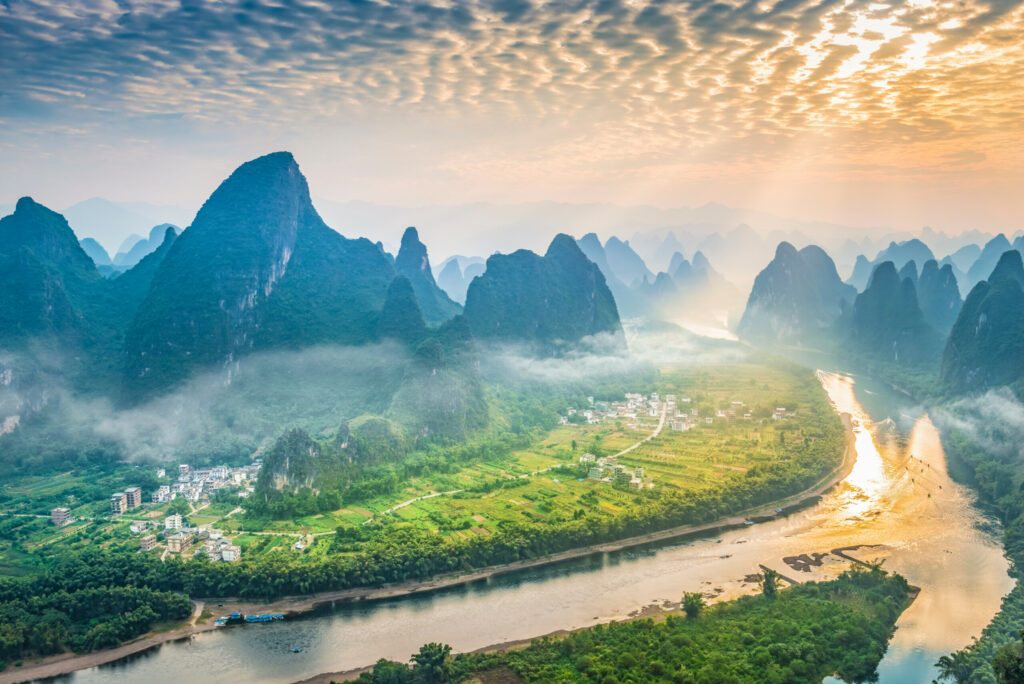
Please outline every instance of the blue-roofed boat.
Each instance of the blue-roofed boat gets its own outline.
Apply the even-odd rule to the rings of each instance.
[[[262,623],[276,621],[280,621],[285,619],[285,614],[281,613],[269,613],[267,614],[262,614],[246,615],[244,619],[246,623]]]

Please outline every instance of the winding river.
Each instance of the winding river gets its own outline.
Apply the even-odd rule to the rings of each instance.
[[[384,657],[403,661],[425,641],[442,641],[461,652],[623,617],[644,606],[678,600],[683,591],[700,590],[724,599],[757,590],[746,578],[764,564],[800,581],[832,576],[849,565],[831,550],[859,546],[849,554],[864,560],[881,560],[923,590],[903,616],[879,671],[881,681],[908,684],[932,682],[936,658],[967,643],[988,623],[1012,585],[998,539],[999,528],[972,507],[972,493],[950,480],[939,433],[923,410],[867,379],[821,371],[820,378],[837,409],[853,416],[857,458],[851,473],[816,505],[781,519],[711,537],[600,556],[501,577],[473,585],[399,599],[337,607],[306,618],[278,624],[223,629],[168,644],[128,660],[61,677],[76,684],[127,682],[211,684],[229,680],[270,683],[288,682],[364,666]],[[822,553],[821,565],[804,572],[785,563],[784,557]]]

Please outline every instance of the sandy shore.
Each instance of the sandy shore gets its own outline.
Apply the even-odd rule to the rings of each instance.
[[[264,612],[281,612],[293,617],[336,602],[383,600],[463,585],[523,570],[660,542],[717,533],[745,527],[748,519],[760,522],[777,517],[775,510],[782,507],[784,515],[817,503],[821,496],[845,478],[851,471],[856,458],[851,422],[848,415],[842,415],[847,437],[842,463],[815,485],[795,495],[709,523],[694,525],[684,525],[610,542],[582,547],[536,558],[488,567],[472,572],[437,577],[429,580],[281,598],[271,604],[239,599],[201,599],[190,623],[169,631],[150,634],[116,648],[88,654],[62,654],[28,662],[18,669],[9,665],[6,671],[0,673],[0,684],[12,684],[61,675],[113,662],[172,641],[215,629],[212,619],[206,624],[195,623],[204,600],[218,616],[236,610],[243,613]],[[320,675],[305,681],[318,683],[356,677],[368,667],[357,670]],[[509,648],[519,642],[486,648]],[[521,645],[527,645],[531,640],[524,640]]]

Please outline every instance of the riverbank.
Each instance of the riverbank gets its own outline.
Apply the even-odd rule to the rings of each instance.
[[[426,593],[481,581],[524,570],[661,542],[719,533],[748,527],[748,520],[763,522],[791,513],[816,503],[820,497],[848,475],[854,464],[855,454],[851,420],[845,413],[842,417],[845,428],[846,442],[842,462],[813,486],[789,497],[710,523],[698,525],[686,525],[606,543],[578,548],[538,558],[485,568],[473,572],[438,577],[431,580],[283,598],[271,603],[224,599],[205,600],[210,611],[219,614],[237,610],[244,613],[261,612],[282,612],[295,617],[335,603],[391,599],[414,594]],[[192,623],[165,632],[153,633],[117,648],[90,654],[61,654],[0,672],[0,684],[11,684],[43,678],[54,677],[120,660],[172,641],[191,638],[195,634],[215,629],[212,620],[207,624],[196,624],[197,612]],[[783,514],[775,513],[779,508],[783,509]]]
[[[505,653],[530,647],[536,640],[564,639],[578,633],[593,629],[592,625],[575,629],[561,629],[535,637],[507,641],[468,651],[466,655],[501,653]],[[681,604],[673,604],[671,608],[655,606],[650,606],[627,617],[611,622],[618,624],[647,619],[657,622],[663,621],[670,616],[685,617]],[[357,680],[362,674],[374,670],[373,664],[363,667],[337,672],[320,674],[294,683],[296,684],[329,684]],[[911,585],[906,595],[906,604],[903,609],[904,613],[913,604],[920,594],[921,588]],[[836,549],[831,552],[838,554],[850,561],[852,565],[868,567],[866,563],[843,553],[860,547],[852,547],[845,549]],[[788,580],[792,586],[800,584],[792,580]]]

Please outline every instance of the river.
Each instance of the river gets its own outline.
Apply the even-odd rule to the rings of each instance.
[[[972,507],[972,493],[950,480],[939,434],[926,413],[907,400],[868,380],[822,371],[820,379],[837,409],[853,416],[857,458],[851,473],[816,505],[788,517],[711,537],[594,557],[425,595],[358,605],[342,605],[305,618],[277,624],[227,628],[167,644],[133,658],[59,678],[79,684],[146,681],[150,684],[203,684],[234,680],[269,683],[294,682],[317,674],[362,667],[384,657],[403,661],[426,641],[446,642],[460,652],[616,619],[647,605],[678,600],[684,591],[703,591],[723,599],[756,591],[756,585],[744,579],[764,564],[800,581],[832,576],[849,565],[830,550],[866,544],[851,554],[865,560],[882,560],[887,569],[898,571],[923,590],[899,621],[897,632],[880,667],[880,681],[907,684],[932,682],[937,657],[967,644],[989,622],[1012,584],[998,539],[998,527]],[[783,562],[783,557],[825,552],[821,566],[802,573]]]

